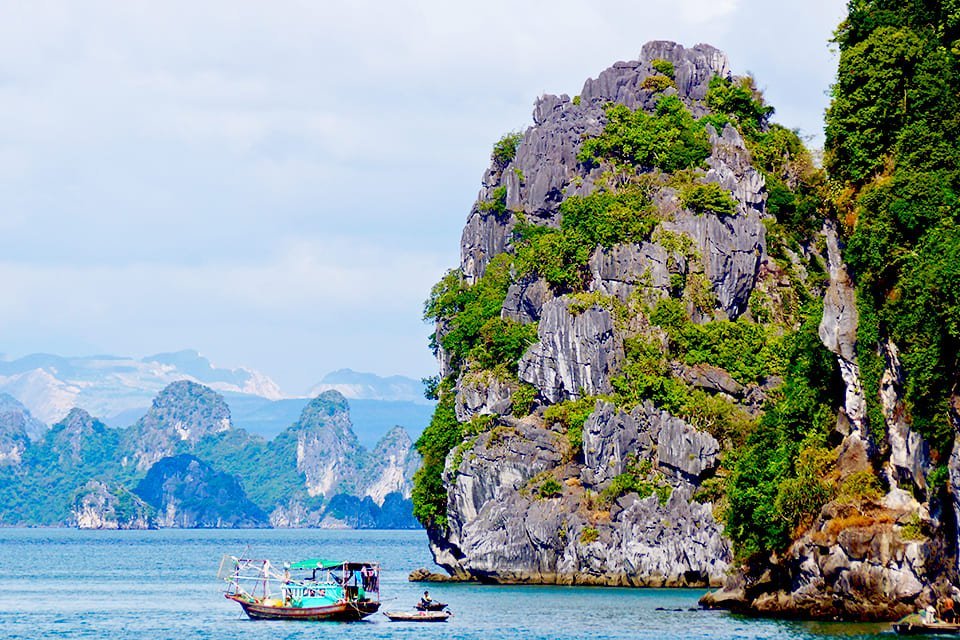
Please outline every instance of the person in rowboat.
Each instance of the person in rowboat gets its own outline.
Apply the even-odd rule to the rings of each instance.
[[[420,600],[420,604],[423,608],[427,608],[431,605],[433,601],[429,595],[429,592],[425,590]]]

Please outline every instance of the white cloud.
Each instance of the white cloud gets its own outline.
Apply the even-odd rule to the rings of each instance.
[[[151,352],[191,345],[228,362],[258,367],[279,379],[313,381],[326,365],[427,373],[430,367],[419,316],[421,302],[444,266],[456,262],[459,234],[494,141],[503,132],[529,125],[532,102],[541,92],[578,94],[583,82],[617,60],[634,58],[647,39],[674,39],[689,45],[706,41],[727,50],[736,71],[753,70],[786,124],[817,133],[834,64],[824,43],[843,11],[843,0],[780,4],[751,0],[690,0],[593,3],[542,0],[453,3],[430,0],[377,1],[231,0],[149,2],[145,0],[37,0],[6,4],[0,28],[0,325],[0,351],[16,353],[52,345],[96,345],[104,351]]]

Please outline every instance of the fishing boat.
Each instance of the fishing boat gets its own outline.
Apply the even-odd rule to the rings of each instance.
[[[434,601],[426,602],[420,601],[415,605],[415,609],[419,611],[442,611],[448,607],[447,603],[438,602]]]
[[[388,611],[383,614],[392,621],[413,622],[445,622],[451,617],[452,613],[448,611],[424,611],[419,610],[411,612]]]
[[[364,618],[378,611],[381,604],[379,591],[380,567],[378,563],[344,561],[314,558],[283,565],[282,573],[269,560],[223,556],[218,576],[227,582],[225,597],[239,604],[251,620],[329,620],[352,621]]]
[[[920,614],[915,613],[907,616],[893,624],[893,628],[896,633],[902,635],[960,635],[960,624],[943,622]]]

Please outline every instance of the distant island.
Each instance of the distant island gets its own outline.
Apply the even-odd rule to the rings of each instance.
[[[0,394],[0,526],[71,526],[100,529],[121,529],[167,527],[268,527],[415,528],[410,499],[411,479],[420,462],[407,431],[399,426],[388,431],[370,451],[362,446],[353,432],[347,400],[338,391],[325,391],[305,404],[298,419],[270,441],[234,426],[225,397],[208,387],[185,379],[166,386],[154,399],[148,411],[132,426],[114,429],[77,407],[49,429],[9,394]]]

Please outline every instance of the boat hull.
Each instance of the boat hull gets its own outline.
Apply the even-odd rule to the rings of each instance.
[[[381,603],[368,601],[335,604],[330,606],[301,608],[297,607],[281,607],[265,605],[250,601],[228,594],[227,598],[240,604],[244,611],[251,620],[293,620],[316,621],[330,620],[339,621],[356,621],[364,618],[378,611]]]
[[[392,612],[388,611],[383,614],[392,621],[401,622],[446,622],[452,614],[445,611],[427,611],[405,612]]]
[[[960,635],[960,624],[954,624],[938,622],[934,623],[926,623],[913,619],[905,619],[893,624],[893,628],[896,633],[900,635]]]

